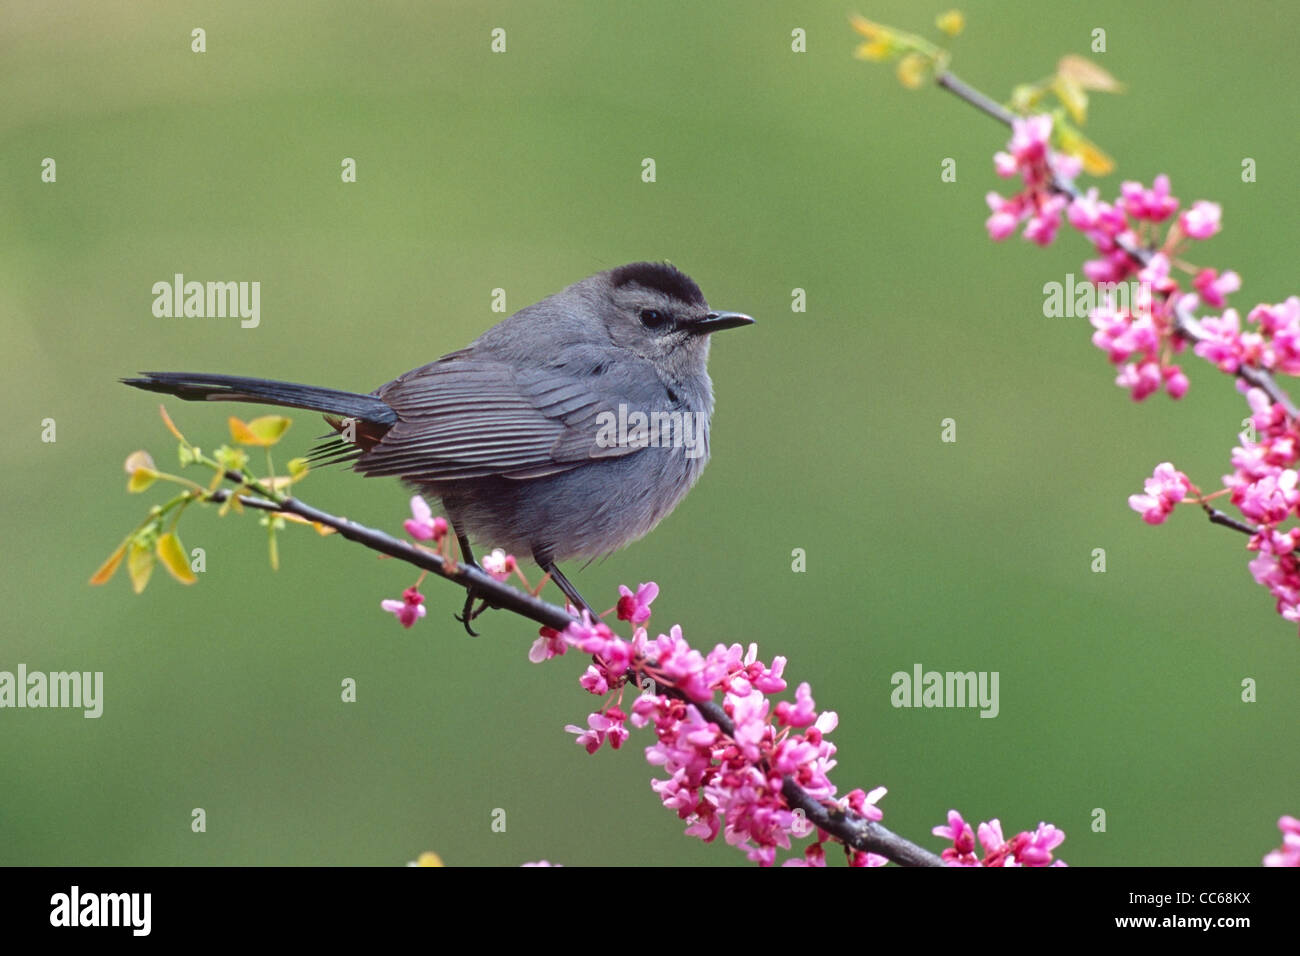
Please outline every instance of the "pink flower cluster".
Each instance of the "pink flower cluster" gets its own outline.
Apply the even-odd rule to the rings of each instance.
[[[1249,316],[1260,329],[1242,333],[1235,310],[1201,320],[1202,335],[1187,329],[1179,314],[1190,317],[1201,301],[1212,308],[1223,308],[1229,295],[1241,289],[1240,277],[1233,271],[1189,270],[1192,292],[1170,274],[1184,241],[1208,239],[1221,230],[1221,206],[1201,199],[1176,217],[1157,244],[1155,227],[1172,219],[1180,207],[1166,175],[1158,175],[1150,189],[1137,181],[1125,181],[1114,204],[1101,200],[1095,187],[1071,200],[1061,188],[1078,173],[1078,161],[1050,150],[1051,116],[1041,115],[1015,120],[1008,150],[994,155],[995,170],[1001,177],[1022,176],[1022,191],[1009,199],[991,192],[986,199],[993,211],[985,226],[995,241],[1008,237],[1027,219],[1024,236],[1045,246],[1054,240],[1063,209],[1070,224],[1094,245],[1099,257],[1083,264],[1084,275],[1094,284],[1112,284],[1137,279],[1139,291],[1120,309],[1106,289],[1090,319],[1096,330],[1092,340],[1120,370],[1115,382],[1139,402],[1162,388],[1174,399],[1183,397],[1190,383],[1180,367],[1168,359],[1184,349],[1189,336],[1198,339],[1197,353],[1233,373],[1244,363],[1300,375],[1300,299],[1277,306],[1259,305]],[[1146,249],[1146,265],[1131,253]]]
[[[1268,867],[1300,867],[1300,819],[1285,814],[1278,821],[1278,826],[1283,835],[1283,842],[1281,847],[1268,853],[1263,860],[1263,864]]]
[[[418,541],[433,541],[438,547],[438,553],[446,560],[450,560],[445,547],[450,524],[444,517],[433,515],[430,507],[422,496],[416,495],[410,499],[411,517],[404,521],[403,526],[409,535]],[[404,627],[409,628],[419,619],[424,617],[426,612],[422,597],[417,590],[418,583],[404,592],[402,601],[385,600],[380,603],[383,610],[394,614]],[[516,558],[498,547],[482,558],[481,565],[482,570],[497,581],[504,581],[518,569]]]
[[[1235,471],[1222,479],[1231,501],[1255,528],[1246,547],[1258,555],[1248,564],[1254,579],[1274,596],[1278,613],[1285,619],[1300,624],[1300,560],[1295,552],[1300,542],[1300,525],[1281,526],[1300,515],[1300,425],[1261,389],[1251,387],[1246,396],[1253,413],[1250,421],[1254,437],[1244,432],[1240,437],[1241,444],[1233,449],[1231,460]],[[1197,491],[1186,476],[1167,462],[1157,465],[1152,477],[1145,482],[1144,494],[1130,496],[1128,504],[1150,524],[1161,524],[1188,493]]]
[[[1279,304],[1259,304],[1246,317],[1251,326],[1243,329],[1236,309],[1227,309],[1218,317],[1205,317],[1200,323],[1203,333],[1195,347],[1196,353],[1214,364],[1224,373],[1237,374],[1244,364],[1289,375],[1300,375],[1300,297],[1293,296]],[[1240,284],[1234,273],[1227,273],[1230,288]]]
[[[1064,841],[1065,833],[1052,825],[1041,822],[1034,832],[1023,831],[1009,840],[1004,838],[1000,822],[996,819],[980,823],[975,832],[957,810],[949,810],[947,824],[932,828],[934,834],[952,842],[952,846],[943,850],[941,856],[949,866],[971,867],[1066,866],[1064,862],[1053,858],[1052,851]],[[985,855],[982,860],[975,855],[976,833]]]
[[[1201,199],[1181,214],[1157,247],[1148,240],[1153,225],[1172,217],[1180,202],[1169,194],[1168,178],[1160,175],[1151,190],[1135,182],[1125,182],[1114,206],[1098,200],[1095,188],[1071,202],[1067,219],[1094,244],[1101,257],[1084,263],[1083,272],[1092,283],[1119,283],[1134,277],[1139,282],[1128,308],[1116,309],[1110,290],[1103,289],[1099,304],[1089,317],[1096,330],[1092,342],[1106,353],[1113,364],[1122,366],[1115,384],[1128,389],[1136,402],[1163,388],[1178,400],[1188,391],[1188,378],[1168,357],[1183,351],[1189,338],[1195,342],[1194,352],[1228,374],[1237,374],[1243,365],[1300,375],[1300,298],[1292,297],[1280,305],[1258,304],[1247,317],[1253,327],[1243,329],[1236,309],[1198,318],[1193,314],[1201,304],[1223,310],[1228,296],[1242,288],[1237,272],[1179,266],[1191,278],[1189,290],[1171,273],[1185,239],[1206,240],[1220,231],[1221,207]],[[1148,261],[1143,266],[1130,252],[1145,247]]]
[[[1240,376],[1245,368],[1300,377],[1300,296],[1252,308],[1243,325],[1238,310],[1226,307],[1228,297],[1242,288],[1237,272],[1187,266],[1180,257],[1187,240],[1206,240],[1221,231],[1222,209],[1215,203],[1199,199],[1182,212],[1166,175],[1158,175],[1150,188],[1136,181],[1124,182],[1114,203],[1101,200],[1096,187],[1068,202],[1066,218],[1094,247],[1099,256],[1083,264],[1085,277],[1099,288],[1098,302],[1088,316],[1095,331],[1091,340],[1119,370],[1115,381],[1138,402],[1163,389],[1174,399],[1184,397],[1190,382],[1172,358],[1194,341],[1194,353],[1229,375]],[[1249,567],[1256,580],[1274,595],[1280,615],[1300,624],[1300,561],[1295,553],[1300,537],[1300,525],[1284,531],[1278,526],[1300,513],[1300,473],[1300,430],[1281,405],[1272,403],[1265,392],[1237,382],[1247,392],[1259,441],[1245,437],[1232,454],[1233,473],[1223,483],[1244,517],[1258,527],[1247,547],[1258,554]],[[995,170],[1001,177],[1022,176],[1022,192],[1009,200],[991,192],[987,198],[994,212],[985,224],[993,240],[1004,239],[1027,217],[1026,237],[1045,245],[1053,240],[1066,190],[1079,167],[1050,149],[1052,122],[1048,115],[1016,119],[1007,151],[994,155]],[[1131,495],[1128,502],[1149,524],[1161,524],[1195,486],[1168,462],[1159,464],[1140,495]],[[1115,284],[1131,281],[1134,291],[1121,306]],[[1189,287],[1173,275],[1175,267],[1191,278]],[[1202,304],[1222,313],[1195,316]]]
[[[646,749],[647,760],[668,775],[651,783],[663,803],[687,822],[686,833],[710,843],[719,836],[764,866],[775,864],[778,850],[791,849],[791,839],[812,836],[815,840],[789,865],[825,865],[824,843],[831,838],[789,807],[781,790],[788,777],[816,800],[833,803],[836,789],[828,774],[835,765],[835,747],[826,737],[839,721],[834,712],[817,712],[808,684],[799,684],[792,701],[774,702],[767,696],[785,691],[784,658],[774,658],[770,667],[758,658],[756,645],[718,645],[706,655],[688,646],[678,625],[652,639],[644,626],[659,588],[651,582],[636,589],[620,588],[619,618],[634,624],[631,639],[620,638],[603,622],[586,615],[562,633],[545,627],[529,655],[534,662],[563,654],[566,644],[594,657],[580,683],[591,693],[612,696],[603,707],[588,716],[586,727],[567,727],[590,754],[607,744],[617,750],[629,737],[628,723],[634,728],[653,727],[657,741]],[[869,794],[856,789],[837,804],[874,821],[883,816],[875,804],[886,793],[881,787]],[[722,707],[733,726],[727,733],[696,706],[713,700],[716,692],[722,694]],[[643,685],[629,713],[620,703],[630,675]],[[884,865],[883,857],[846,848],[851,865]]]
[[[1144,494],[1130,496],[1129,504],[1132,509],[1142,514],[1143,520],[1150,524],[1161,524],[1188,493],[1191,486],[1189,481],[1183,473],[1176,470],[1170,462],[1163,462],[1156,467],[1151,478],[1147,479],[1144,484]]]
[[[1294,552],[1300,539],[1300,525],[1284,530],[1279,526],[1300,513],[1300,493],[1296,466],[1300,459],[1300,426],[1260,389],[1252,388],[1246,394],[1252,411],[1251,424],[1256,440],[1246,433],[1240,435],[1241,444],[1232,451],[1233,473],[1223,479],[1232,501],[1246,518],[1256,524],[1257,530],[1248,543],[1247,548],[1258,553],[1248,567],[1258,584],[1267,588],[1275,598],[1278,613],[1286,620],[1300,623],[1300,565]]]
[[[991,190],[985,198],[992,212],[985,223],[991,238],[999,241],[1010,236],[1025,222],[1023,237],[1043,246],[1050,245],[1058,230],[1069,198],[1052,187],[1056,179],[1072,180],[1079,172],[1082,164],[1073,157],[1052,152],[1049,147],[1053,119],[1048,114],[1013,120],[1013,136],[1008,145],[1008,152],[1000,152],[994,156],[996,173],[1005,179],[1020,174],[1022,190],[1008,199]]]
[[[1117,307],[1115,295],[1110,289],[1103,290],[1101,300],[1088,316],[1095,330],[1092,344],[1106,352],[1111,363],[1120,367],[1115,383],[1129,390],[1133,400],[1140,401],[1164,387],[1171,398],[1180,399],[1189,387],[1188,379],[1179,366],[1168,361],[1169,354],[1183,352],[1187,341],[1174,333],[1177,323],[1171,296],[1178,286],[1169,279],[1169,261],[1163,253],[1155,253],[1147,266],[1136,270],[1136,279],[1127,307]],[[1085,264],[1085,273],[1098,262],[1110,267],[1111,260],[1096,260]],[[1107,283],[1111,280],[1093,280]]]

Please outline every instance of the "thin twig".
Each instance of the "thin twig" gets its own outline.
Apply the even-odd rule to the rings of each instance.
[[[992,117],[1005,125],[1010,126],[1016,117],[1013,113],[980,91],[968,85],[951,72],[946,70],[936,75],[936,83],[941,87],[955,94],[961,99]]]
[[[1210,522],[1236,530],[1249,536],[1253,536],[1258,533],[1258,529],[1252,526],[1232,517],[1206,503],[1203,507]]]
[[[494,606],[514,613],[547,627],[563,630],[576,619],[564,610],[494,578],[472,565],[465,563],[450,564],[439,555],[416,547],[410,543],[393,537],[381,531],[320,510],[296,498],[286,498],[278,502],[246,495],[235,495],[243,506],[262,511],[289,513],[333,529],[343,537],[378,552],[400,560],[474,591]],[[232,493],[224,488],[212,493],[210,501],[224,502]]]

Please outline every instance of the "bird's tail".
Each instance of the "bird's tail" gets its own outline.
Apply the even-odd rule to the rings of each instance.
[[[237,401],[304,409],[381,425],[391,425],[397,422],[397,415],[389,405],[377,397],[326,388],[246,377],[200,373],[164,372],[141,372],[140,377],[120,379],[123,383],[145,390],[172,395],[187,401]]]

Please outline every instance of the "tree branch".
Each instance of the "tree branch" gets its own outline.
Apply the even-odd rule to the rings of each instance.
[[[970,86],[946,69],[936,76],[936,83],[966,102],[1007,126],[1011,126],[1016,115],[980,91]]]
[[[429,572],[474,592],[496,607],[561,632],[577,619],[565,610],[489,576],[474,565],[448,562],[438,555],[379,530],[327,513],[291,496],[278,501],[221,488],[206,496],[210,502],[224,502],[234,496],[243,507],[273,513],[287,513],[329,527],[346,539]],[[781,790],[792,809],[803,809],[806,819],[854,849],[881,855],[902,866],[944,866],[943,859],[872,821],[836,806],[826,807],[787,777]],[[702,703],[690,700],[679,690],[657,678],[655,691],[692,703],[706,719],[714,723],[729,737],[734,737],[735,727],[723,708],[713,701]],[[238,485],[247,487],[248,479],[238,471],[227,471],[225,477]],[[640,675],[628,673],[633,688]]]
[[[1236,530],[1249,536],[1253,536],[1258,533],[1258,529],[1250,525],[1232,517],[1217,509],[1205,504],[1203,507],[1210,522]]]

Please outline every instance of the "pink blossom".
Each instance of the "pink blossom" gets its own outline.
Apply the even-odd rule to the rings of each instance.
[[[607,741],[613,750],[618,750],[629,735],[624,725],[625,715],[617,706],[611,706],[604,712],[595,712],[588,715],[588,728],[583,728],[572,725],[566,726],[566,731],[577,735],[577,743],[585,748],[588,753],[594,753]]]
[[[507,554],[502,548],[497,548],[483,557],[480,563],[483,570],[497,581],[505,581],[517,566],[514,556]]]
[[[1052,118],[1048,113],[1034,116],[1014,119],[1012,123],[1012,138],[1008,147],[1012,154],[1017,165],[1023,168],[1045,159],[1052,127]]]
[[[609,692],[609,681],[606,671],[593,665],[589,665],[580,680],[580,685],[590,693],[597,695],[603,695]]]
[[[1278,827],[1283,835],[1282,847],[1272,851],[1264,857],[1263,864],[1268,867],[1300,867],[1300,820],[1287,814],[1278,819]]]
[[[816,720],[816,714],[809,684],[803,681],[796,689],[796,703],[793,707],[787,702],[782,702],[777,705],[776,714],[777,722],[784,726],[799,727],[806,727],[812,725]]]
[[[1172,293],[1177,288],[1177,282],[1170,276],[1171,264],[1169,258],[1163,253],[1158,252],[1151,256],[1146,264],[1139,269],[1137,278],[1154,292],[1164,294]]]
[[[1186,393],[1189,387],[1189,381],[1178,365],[1172,365],[1162,368],[1162,375],[1165,380],[1165,388],[1170,397],[1176,400],[1182,398]]]
[[[875,788],[869,792],[865,792],[859,788],[849,792],[843,802],[845,806],[867,819],[877,822],[883,818],[883,813],[876,805],[887,793],[887,789],[883,786]]]
[[[1258,324],[1263,332],[1273,336],[1300,326],[1300,297],[1292,296],[1282,303],[1273,305],[1261,304],[1252,309],[1248,316],[1249,320]]]
[[[1034,832],[1021,832],[1009,840],[1004,839],[1001,823],[996,819],[978,824],[978,838],[985,855],[982,860],[975,855],[975,836],[971,827],[955,809],[948,813],[948,825],[933,828],[934,834],[952,841],[952,846],[943,850],[941,856],[949,866],[977,867],[1066,866],[1063,861],[1054,861],[1052,851],[1064,841],[1065,833],[1050,824],[1041,823]]]
[[[1128,313],[1116,311],[1109,300],[1095,307],[1089,315],[1089,321],[1097,330],[1091,339],[1095,346],[1107,352],[1111,362],[1117,364],[1127,359],[1132,353],[1132,342],[1128,335],[1129,325],[1132,318]]]
[[[1069,181],[1074,179],[1082,172],[1083,164],[1082,159],[1067,153],[1054,152],[1050,154],[1049,164],[1058,179]]]
[[[1137,271],[1138,267],[1127,253],[1117,247],[1104,252],[1103,258],[1086,261],[1083,265],[1083,272],[1088,279],[1095,283],[1117,283],[1123,281],[1130,275]]]
[[[1161,174],[1156,177],[1152,189],[1148,190],[1139,182],[1127,181],[1121,185],[1122,204],[1126,212],[1134,218],[1157,222],[1167,219],[1178,207],[1179,201],[1169,194],[1170,184],[1167,175]]]
[[[633,657],[633,647],[613,633],[604,622],[592,619],[589,613],[584,611],[582,620],[571,623],[564,633],[565,640],[572,646],[597,658],[607,684],[621,683]]]
[[[1235,309],[1226,309],[1221,317],[1205,316],[1200,322],[1203,334],[1203,338],[1195,344],[1194,350],[1196,354],[1212,362],[1222,371],[1229,374],[1235,374],[1239,369],[1245,357],[1246,348],[1241,337],[1239,315]]]
[[[1267,588],[1276,600],[1276,610],[1284,619],[1294,622],[1300,621],[1300,567],[1292,554],[1274,555],[1261,550],[1257,557],[1247,565],[1257,583]]]
[[[421,541],[426,541],[430,540],[441,541],[447,532],[448,526],[446,519],[440,516],[435,518],[432,514],[431,509],[423,497],[416,495],[411,498],[410,503],[412,517],[404,522],[404,528],[414,538]]]
[[[786,689],[787,684],[781,677],[787,662],[786,658],[782,656],[775,656],[770,669],[760,662],[751,662],[748,669],[752,675],[751,682],[755,688],[765,693],[778,693]],[[751,646],[756,653],[757,644]],[[753,672],[756,665],[757,673]]]
[[[1050,245],[1055,237],[1061,223],[1061,214],[1067,204],[1067,198],[1063,195],[1053,195],[1043,200],[1034,214],[1029,217],[1024,233],[1024,238],[1043,246]]]
[[[986,854],[993,853],[1000,849],[1006,843],[999,819],[994,818],[990,821],[980,823],[977,830],[978,839]]]
[[[1275,524],[1285,520],[1300,499],[1300,492],[1296,489],[1298,475],[1294,469],[1286,469],[1278,475],[1267,475],[1241,488],[1240,495],[1234,498],[1243,515],[1251,520],[1266,524]]]
[[[1118,386],[1129,389],[1133,400],[1140,401],[1159,390],[1162,378],[1158,363],[1151,361],[1145,361],[1139,364],[1129,363],[1123,366],[1115,381]]]
[[[1104,238],[1113,238],[1119,236],[1128,229],[1127,219],[1119,208],[1099,199],[1097,187],[1093,187],[1084,195],[1080,196],[1071,202],[1067,214],[1070,224],[1096,242]]]
[[[642,624],[650,618],[651,614],[650,605],[660,592],[657,584],[653,582],[640,584],[635,594],[630,589],[623,585],[619,586],[620,597],[617,607],[617,616],[619,620],[629,621],[635,624]]]
[[[1144,482],[1144,494],[1130,496],[1129,504],[1132,509],[1142,514],[1143,520],[1150,524],[1161,524],[1188,493],[1191,484],[1184,474],[1176,470],[1171,463],[1165,462],[1155,467],[1152,477]]]
[[[409,628],[419,619],[425,617],[426,609],[423,603],[424,598],[414,586],[403,591],[403,601],[389,600],[381,600],[381,608],[385,611],[394,614],[404,627]]]
[[[1206,304],[1214,308],[1221,308],[1225,305],[1227,295],[1239,290],[1241,286],[1240,276],[1235,271],[1229,271],[1219,274],[1216,270],[1208,268],[1199,271],[1193,279],[1193,284]]]
[[[564,654],[569,646],[564,633],[544,626],[539,629],[539,637],[530,648],[529,655],[529,660],[535,664]]]
[[[1201,200],[1194,203],[1192,207],[1181,214],[1179,221],[1180,227],[1183,233],[1193,239],[1200,240],[1209,238],[1220,231],[1221,206],[1216,203]]]
[[[1008,153],[999,150],[994,156],[995,173],[1002,178],[1009,178],[1013,176],[1017,173],[1019,166],[1017,159]]]
[[[986,196],[986,201],[993,211],[992,215],[987,219],[985,225],[991,239],[995,241],[1000,241],[1015,233],[1021,218],[1019,203],[1012,200],[1006,200],[995,192],[989,192]]]
[[[947,817],[948,824],[932,828],[933,835],[952,841],[953,846],[943,850],[941,857],[950,865],[979,865],[973,853],[975,844],[974,831],[957,810],[949,810]]]
[[[1255,341],[1259,342],[1256,361],[1263,367],[1277,370],[1290,375],[1300,375],[1300,297],[1291,297],[1286,302],[1274,305],[1259,305],[1250,311],[1248,319],[1259,326],[1260,332]]]
[[[762,752],[763,743],[769,743],[773,736],[772,728],[768,720],[770,704],[762,694],[755,693],[739,698],[730,699],[728,713],[735,727],[732,736],[743,755],[751,762],[757,762]]]
[[[1065,833],[1049,823],[1040,823],[1036,831],[1017,848],[1016,859],[1022,866],[1047,866],[1053,864],[1052,851],[1065,840]]]
[[[792,858],[783,862],[782,867],[826,867],[826,861],[825,852],[822,843],[818,842],[805,847],[803,858]]]

